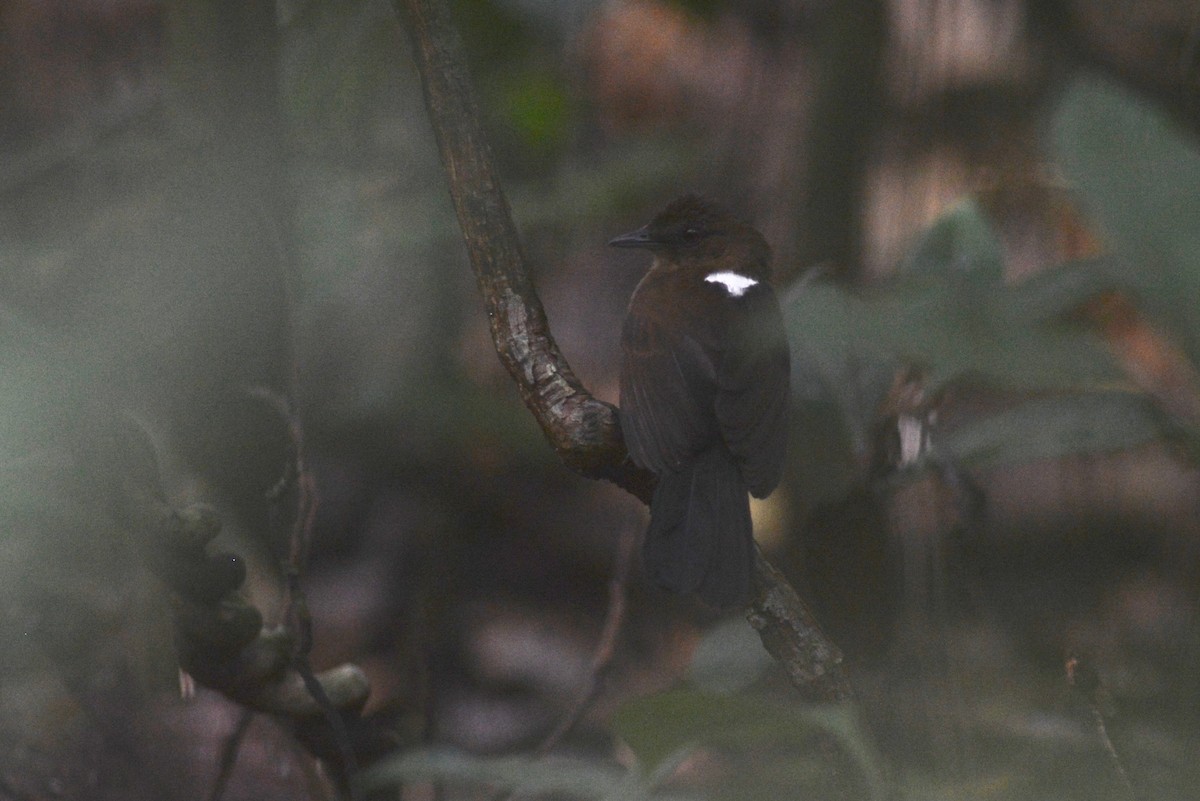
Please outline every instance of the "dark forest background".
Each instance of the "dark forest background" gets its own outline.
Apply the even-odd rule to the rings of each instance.
[[[854,703],[812,706],[795,694],[745,623],[647,585],[635,560],[627,581],[611,582],[623,546],[646,522],[641,504],[610,484],[578,478],[555,456],[495,355],[446,186],[407,36],[390,5],[374,0],[4,0],[0,5],[0,799],[336,798],[347,743],[381,799],[492,798],[524,785],[521,797],[615,798],[1192,799],[1200,776],[1200,622],[1197,593],[1200,432],[1200,16],[1181,0],[875,0],[750,2],[461,0],[451,3],[509,199],[556,339],[581,380],[599,398],[615,403],[619,321],[647,260],[604,246],[686,190],[711,195],[756,224],[770,241],[793,349],[794,423],[785,485],[753,510],[760,542],[843,650]],[[350,729],[341,733],[302,687],[306,653]],[[583,717],[548,750],[546,736],[577,706]],[[615,640],[603,631],[618,595],[625,611]]]

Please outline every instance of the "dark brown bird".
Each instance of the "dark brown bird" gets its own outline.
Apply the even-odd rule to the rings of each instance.
[[[778,302],[770,285],[770,250],[762,235],[712,202],[687,195],[672,202],[646,226],[609,242],[613,246],[649,249],[654,255],[653,264],[633,294],[622,332],[623,357],[620,380],[620,423],[631,460],[659,476],[643,550],[647,574],[661,586],[679,593],[698,595],[704,602],[723,609],[748,602],[755,559],[748,493],[762,499],[772,492],[781,478],[787,437],[789,398],[789,351]]]

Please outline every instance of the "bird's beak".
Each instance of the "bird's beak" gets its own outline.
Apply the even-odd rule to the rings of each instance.
[[[653,239],[649,231],[649,226],[644,226],[636,230],[616,237],[608,243],[611,246],[625,248],[645,248],[649,249],[657,247],[660,243]]]

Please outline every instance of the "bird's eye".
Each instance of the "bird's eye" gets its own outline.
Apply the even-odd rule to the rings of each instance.
[[[694,227],[689,227],[684,230],[683,235],[684,239],[688,241],[694,241],[700,237],[700,232],[698,228]]]

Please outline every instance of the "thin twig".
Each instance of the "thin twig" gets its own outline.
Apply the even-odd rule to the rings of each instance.
[[[1067,656],[1064,667],[1068,684],[1083,696],[1092,716],[1097,735],[1105,751],[1107,757],[1128,801],[1136,801],[1137,796],[1123,761],[1108,732],[1101,701],[1104,691],[1099,675],[1093,667],[1076,654]]]
[[[209,796],[209,801],[220,801],[232,775],[242,743],[255,714],[252,710],[243,709],[233,730],[225,739],[221,748],[218,770],[212,790]]]
[[[537,757],[543,757],[549,754],[578,723],[599,694],[611,666],[625,618],[628,584],[637,538],[637,528],[632,524],[624,526],[618,540],[613,569],[608,588],[608,605],[604,622],[586,675],[572,704],[556,725],[532,752]],[[493,801],[508,801],[514,797],[515,791],[507,790],[494,795]]]
[[[1136,801],[1136,795],[1131,781],[1122,759],[1108,733],[1104,715],[1099,705],[1093,701],[1090,706],[1097,732],[1113,769],[1129,800]]]
[[[587,676],[570,709],[534,751],[537,756],[544,756],[554,749],[579,721],[599,693],[613,661],[617,642],[623,626],[627,602],[627,587],[637,539],[635,526],[625,525],[618,540],[613,572],[608,589],[608,608],[600,637],[593,653]]]
[[[289,598],[292,614],[292,625],[297,637],[297,644],[293,659],[293,666],[303,681],[304,687],[320,709],[323,717],[331,732],[340,761],[347,794],[350,801],[356,801],[359,797],[356,780],[357,764],[346,723],[313,671],[309,655],[312,645],[312,621],[305,597],[299,585],[299,575],[292,571],[289,575]]]
[[[287,497],[287,484],[294,482],[296,493],[289,534],[289,549],[287,563],[284,568],[286,573],[284,616],[295,636],[292,664],[329,728],[340,763],[341,773],[349,801],[356,801],[359,796],[356,784],[357,762],[346,723],[313,670],[310,655],[313,643],[311,613],[299,579],[308,561],[318,503],[315,481],[304,460],[303,429],[286,398],[268,393],[265,398],[275,406],[277,411],[287,421],[292,447],[292,462],[279,483],[268,491],[268,500],[275,502]]]

